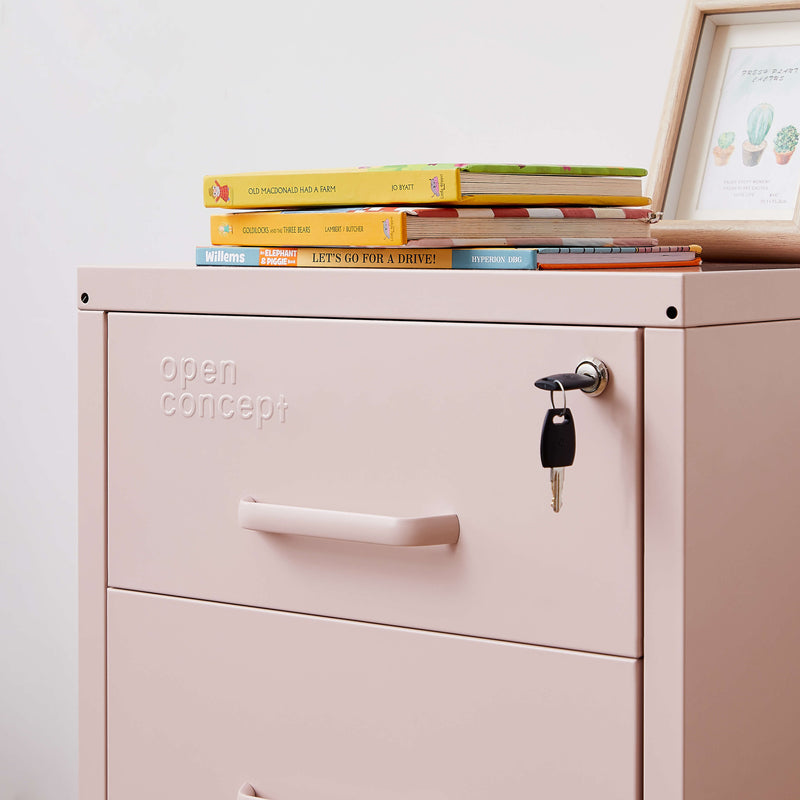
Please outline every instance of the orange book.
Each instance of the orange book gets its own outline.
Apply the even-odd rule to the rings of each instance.
[[[379,247],[384,246],[453,247],[483,246],[528,247],[589,245],[602,246],[622,245],[641,246],[657,244],[650,236],[650,223],[654,217],[648,209],[608,207],[564,207],[560,208],[518,207],[479,208],[469,207],[385,207],[381,206],[338,209],[310,209],[243,212],[211,216],[211,243],[215,245],[271,247],[276,246],[324,247],[343,246]]]

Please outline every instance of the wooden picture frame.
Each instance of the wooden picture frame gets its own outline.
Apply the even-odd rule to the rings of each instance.
[[[785,134],[777,141],[782,146],[793,138],[789,119],[800,131],[800,0],[688,0],[647,189],[654,211],[662,213],[662,220],[652,227],[659,244],[701,244],[705,261],[762,262],[800,262],[800,151],[787,169],[773,152],[766,153],[755,170],[744,152],[744,144],[753,149],[745,132],[757,129],[756,139],[776,121],[767,147],[772,152],[778,132]],[[733,135],[738,159],[728,168],[726,162],[712,158],[714,143],[727,145]],[[722,121],[730,123],[734,110],[737,130],[720,133]],[[777,96],[778,103],[757,102]],[[752,106],[750,116],[742,111]]]

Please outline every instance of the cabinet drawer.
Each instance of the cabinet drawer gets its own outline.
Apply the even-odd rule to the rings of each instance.
[[[131,314],[109,314],[108,454],[109,586],[633,657],[640,655],[641,421],[640,333],[636,329]],[[306,511],[290,534],[243,529],[238,516],[243,497],[263,504],[401,518],[458,515],[458,543],[428,546],[395,546],[298,535],[317,531]],[[551,511],[549,473],[539,463],[539,436],[550,396],[532,385],[542,375],[568,371],[589,355],[604,359],[612,372],[608,389],[597,398],[574,391],[567,396],[578,429],[575,465],[567,469],[563,510]]]
[[[435,798],[527,800],[532,796],[576,800],[632,800],[639,797],[639,661],[210,603],[111,590],[108,598],[108,795],[115,800],[190,798],[194,800],[236,800],[238,787],[248,782],[260,796],[279,800],[400,800],[404,798]]]

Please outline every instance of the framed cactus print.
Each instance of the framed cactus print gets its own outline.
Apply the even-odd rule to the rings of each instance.
[[[800,153],[795,153],[800,139],[800,0],[689,0],[648,186],[654,209],[663,219],[653,227],[661,244],[700,243],[706,261],[800,263]]]

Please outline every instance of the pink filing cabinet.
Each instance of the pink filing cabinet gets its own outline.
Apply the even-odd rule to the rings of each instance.
[[[79,272],[80,800],[531,800],[796,800],[800,795],[800,367],[800,268],[668,274],[286,269],[84,267]],[[552,397],[533,385],[542,376],[571,371],[585,358],[601,359],[610,372],[602,394],[567,393],[577,430],[576,463],[567,468],[562,510],[552,512],[549,474],[539,459],[540,430]]]

